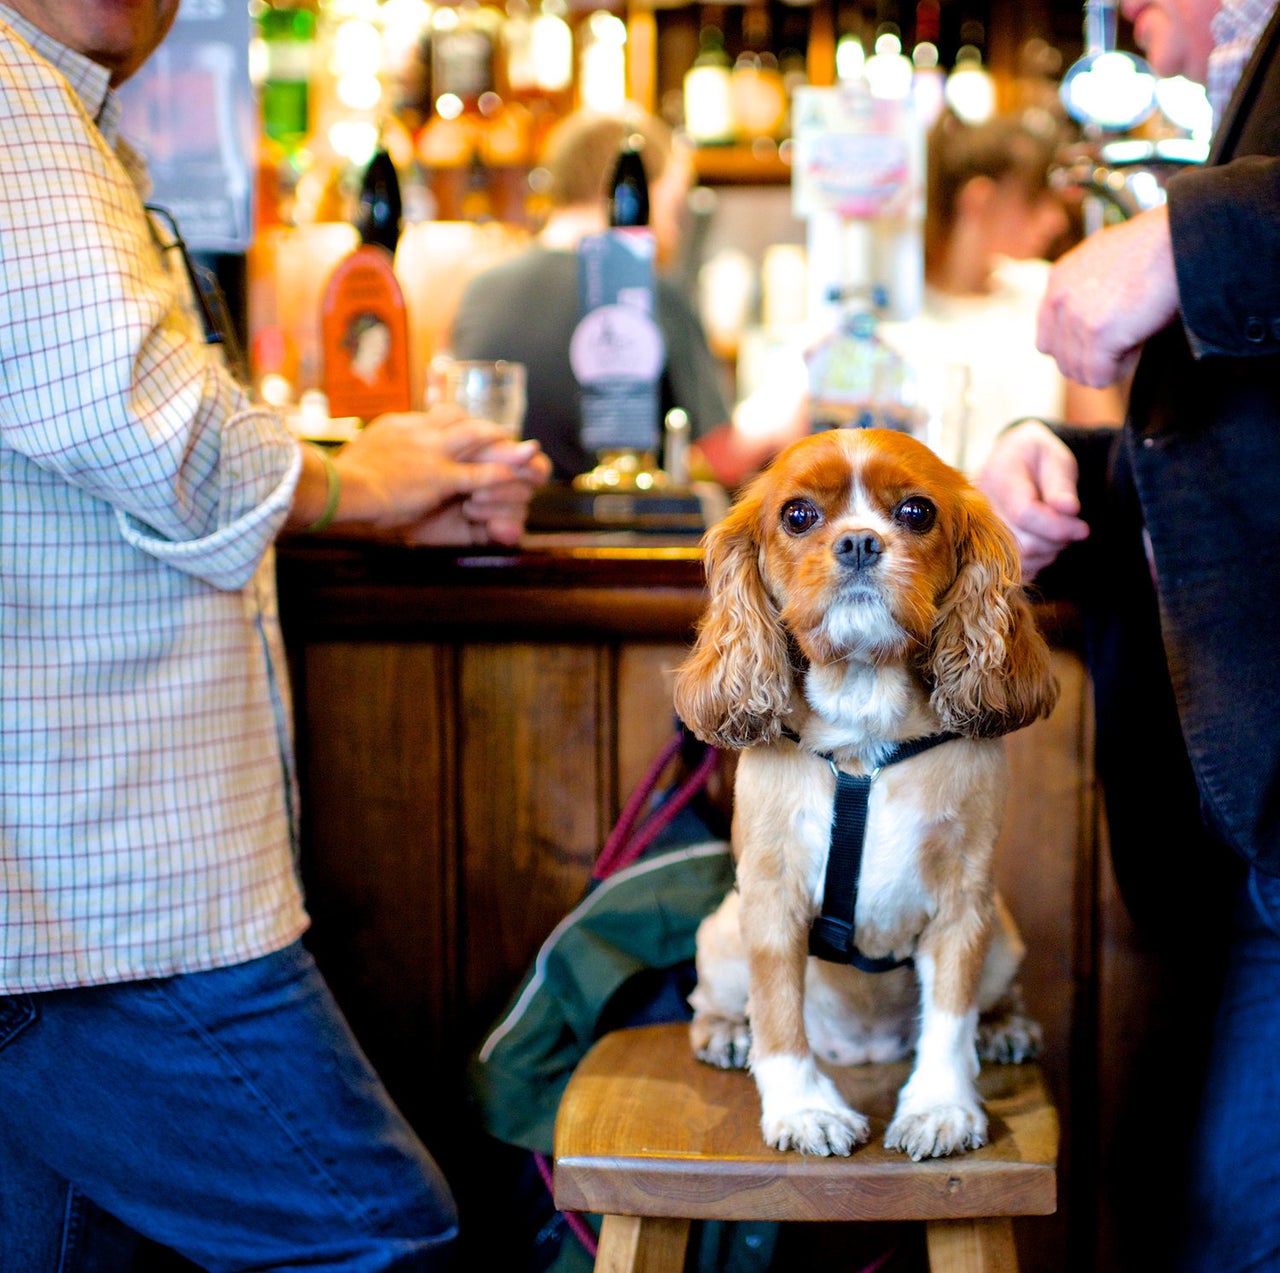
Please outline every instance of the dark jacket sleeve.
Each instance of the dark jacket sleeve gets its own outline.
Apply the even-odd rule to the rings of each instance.
[[[1258,356],[1280,353],[1280,158],[1247,156],[1219,166],[1184,171],[1168,182],[1168,210],[1184,327],[1196,355]]]

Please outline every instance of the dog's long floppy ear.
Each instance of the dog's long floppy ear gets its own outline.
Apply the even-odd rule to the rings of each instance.
[[[1012,534],[979,492],[966,492],[957,542],[958,570],[956,579],[940,603],[931,641],[929,661],[934,687],[930,701],[947,728],[969,736],[996,736],[1019,729],[1051,711],[1058,697],[1058,685],[1051,672],[1048,648],[1036,625],[1020,581],[1020,553]]]
[[[791,695],[792,677],[785,630],[760,576],[758,530],[760,499],[749,491],[703,539],[710,601],[699,625],[694,648],[676,672],[675,705],[679,717],[700,739],[728,749],[740,749],[778,738]]]

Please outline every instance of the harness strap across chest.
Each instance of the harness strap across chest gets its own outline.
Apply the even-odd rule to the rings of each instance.
[[[959,737],[950,731],[899,743],[871,774],[854,776],[840,770],[831,756],[823,754],[837,778],[822,909],[810,929],[809,953],[827,961],[851,965],[867,973],[885,972],[912,962],[910,956],[899,959],[889,956],[870,958],[857,949],[854,938],[854,922],[867,819],[870,787],[882,769]]]

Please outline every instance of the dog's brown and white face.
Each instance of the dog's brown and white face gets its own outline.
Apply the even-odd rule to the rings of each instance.
[[[940,727],[973,736],[999,735],[1018,728],[1052,709],[1056,689],[1048,672],[1048,656],[1022,592],[1016,543],[979,492],[922,444],[904,434],[877,430],[831,430],[795,442],[758,478],[705,540],[710,600],[695,649],[676,681],[676,709],[692,731],[722,746],[741,748],[777,738],[791,708],[798,654],[811,667],[855,660],[876,666],[909,666],[927,687]]]
[[[813,1052],[837,1064],[918,1053],[885,1142],[918,1158],[984,1143],[985,1122],[974,1086],[979,999],[998,1000],[1017,964],[987,959],[997,914],[990,864],[1002,817],[1007,775],[1000,736],[1050,712],[1057,694],[1047,651],[1022,592],[1017,547],[980,492],[921,444],[900,433],[838,429],[806,438],[781,453],[705,539],[710,600],[693,650],[676,675],[676,707],[684,722],[701,738],[742,751],[736,771],[734,828],[739,888],[700,929],[692,1040],[700,1057],[724,1066],[749,1062],[762,1097],[762,1127],[769,1144],[820,1153],[846,1153],[867,1134],[867,1120],[847,1107],[815,1064]],[[850,773],[871,772],[898,742],[940,732],[960,737],[884,770],[871,785],[854,937],[868,956],[913,954],[916,969],[874,975],[808,958],[808,927],[821,902],[835,784],[831,760]]]

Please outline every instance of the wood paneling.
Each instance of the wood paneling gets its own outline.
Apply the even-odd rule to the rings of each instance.
[[[618,698],[614,706],[617,724],[618,787],[614,795],[619,808],[643,777],[657,754],[673,733],[677,720],[672,705],[672,684],[674,671],[686,652],[687,645],[658,643],[651,645],[630,644],[622,646],[618,652],[616,687]],[[651,703],[653,710],[640,712],[626,710],[627,703]]]
[[[588,645],[514,645],[470,645],[461,650],[457,726],[460,742],[458,784],[463,935],[460,986],[469,1026],[482,1031],[513,988],[512,970],[527,968],[549,931],[581,897],[611,811],[614,761],[611,752],[611,723],[605,707],[611,662],[608,651]]]
[[[446,647],[325,642],[305,645],[297,651],[306,688],[297,707],[303,767],[304,871],[318,957],[361,1037],[377,1039],[387,1061],[406,1053],[433,1056],[457,1009],[455,978],[460,946],[456,922],[458,884],[454,856],[440,850],[455,840],[453,658]]]

